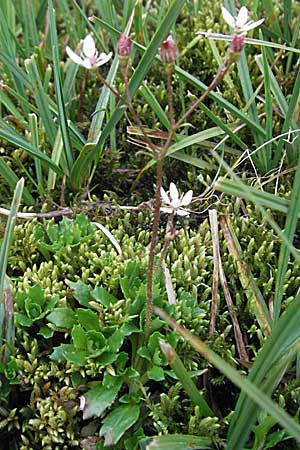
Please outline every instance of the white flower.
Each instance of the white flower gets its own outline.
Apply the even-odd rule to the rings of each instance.
[[[100,66],[104,64],[109,61],[112,56],[112,52],[107,54],[103,52],[99,53],[95,46],[95,43],[93,38],[89,33],[83,41],[82,48],[80,56],[74,52],[71,48],[67,46],[66,49],[67,54],[74,63],[84,67],[87,69],[92,69]]]
[[[179,193],[174,183],[170,183],[169,196],[167,194],[165,190],[161,186],[161,196],[163,203],[165,206],[161,207],[161,211],[170,214],[176,214],[180,216],[188,216],[189,212],[182,208],[183,206],[187,206],[192,202],[193,191],[189,190],[186,194],[182,194],[179,198]]]
[[[233,29],[235,33],[240,33],[245,35],[249,30],[253,29],[261,24],[264,20],[265,19],[261,19],[255,22],[251,20],[247,23],[248,17],[248,10],[245,6],[241,7],[240,11],[236,17],[233,17],[230,13],[226,8],[222,6],[222,11],[223,17],[226,23]]]

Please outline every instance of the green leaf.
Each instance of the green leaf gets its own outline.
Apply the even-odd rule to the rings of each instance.
[[[96,386],[91,389],[84,395],[86,400],[86,404],[83,411],[83,419],[86,420],[92,417],[99,417],[107,408],[111,406],[115,399],[121,386],[121,383],[117,378],[113,386],[112,384],[109,389],[101,384],[97,384]]]
[[[147,438],[141,441],[140,444],[142,450],[180,450],[195,450],[210,449],[214,447],[210,439],[206,437],[187,435],[175,434],[173,435],[158,436],[153,438]]]
[[[87,346],[87,338],[86,333],[83,328],[79,325],[75,325],[72,330],[72,337],[73,343],[76,349],[78,349],[85,350]]]
[[[16,323],[22,326],[28,327],[32,325],[33,321],[26,315],[25,314],[16,312],[15,315],[15,319]]]
[[[73,346],[74,345],[69,344],[69,347],[64,349],[63,352],[64,359],[65,359],[71,363],[76,365],[79,366],[83,366],[86,364],[86,360],[89,358],[89,354],[85,351],[83,350],[79,350]]]
[[[107,342],[107,340],[101,332],[96,332],[98,331],[90,330],[92,331],[87,331],[87,337],[88,341],[87,346],[90,352],[96,351],[98,355],[99,354],[98,350],[101,350],[101,353],[108,349]]]
[[[47,314],[47,319],[58,327],[63,328],[72,328],[74,324],[75,326],[76,320],[76,315],[73,310],[70,310],[72,309],[65,307],[67,308],[55,308],[48,316]]]
[[[247,396],[250,402],[254,402],[259,407],[267,411],[273,417],[296,439],[300,439],[300,428],[299,423],[288,414],[276,403],[261,389],[248,379],[241,376],[239,372],[213,351],[203,342],[179,324],[158,307],[154,307],[154,312],[162,318],[188,342],[204,357],[234,383],[238,387],[243,390],[243,398]],[[253,423],[248,413],[244,417],[244,423],[245,429],[241,429],[239,422],[240,415],[236,406],[235,413],[236,420],[231,419],[232,435],[235,434],[235,443],[231,441],[231,445],[227,444],[227,449],[236,450],[243,449]],[[294,328],[294,337],[288,342],[296,344],[295,337],[299,335],[299,297],[293,305],[297,312],[293,309],[293,317],[298,326]],[[270,344],[269,352],[264,355],[260,351],[257,358],[261,358],[267,354],[271,359],[274,351],[278,358],[279,355]],[[279,320],[278,332],[285,331]],[[282,342],[287,340],[288,334],[284,333],[281,338]],[[259,384],[262,382],[255,376],[253,379]],[[280,374],[276,370],[278,377],[278,381],[280,378]],[[285,319],[290,321],[290,315]],[[285,349],[282,347],[281,352]],[[283,317],[287,316],[286,313]]]
[[[82,305],[89,308],[90,307],[89,302],[93,299],[91,295],[91,287],[85,284],[81,281],[73,282],[67,279],[66,283],[74,290],[74,294],[73,294],[76,300]]]
[[[67,162],[68,170],[70,172],[72,168],[73,162],[73,158],[68,126],[64,99],[63,97],[62,80],[61,82],[60,68],[61,60],[59,56],[58,45],[58,40],[55,20],[55,12],[53,8],[53,4],[52,0],[48,0],[48,6],[50,22],[50,34],[51,40],[52,54],[54,69],[54,83],[55,89],[58,108],[58,115],[61,132],[62,134],[64,154]]]
[[[51,167],[56,173],[61,174],[62,172],[60,168],[55,164],[54,164],[48,156],[40,151],[40,150],[36,148],[20,136],[16,134],[17,133],[12,134],[1,128],[0,129],[0,137],[18,147],[20,147],[27,151],[28,153],[42,161],[46,163],[47,167]]]
[[[96,286],[92,292],[91,293],[92,297],[107,308],[109,308],[114,304],[117,302],[117,298],[108,292],[105,288]]]
[[[42,289],[38,284],[28,289],[28,297],[34,302],[40,305],[41,306],[43,306],[45,300],[44,297],[44,289]]]
[[[129,90],[132,98],[133,98],[152,65],[152,62],[155,57],[162,42],[171,28],[185,3],[186,0],[173,0],[167,12],[155,32],[148,47],[144,53],[129,82]],[[99,150],[104,143],[106,139],[122,117],[126,110],[120,103],[115,110],[107,124],[103,130],[97,145],[85,148],[83,152],[79,156],[75,162],[71,174],[71,185],[78,186],[82,177],[82,173],[87,169],[98,153]],[[120,32],[101,20],[97,19],[97,20],[103,27],[107,28],[118,36]]]
[[[77,319],[79,324],[87,331],[93,330],[96,331],[100,331],[100,325],[98,315],[94,312],[88,309],[78,308],[76,311]]]
[[[19,180],[17,176],[10,166],[6,163],[2,157],[0,159],[0,173],[12,190],[14,190]],[[23,198],[24,200],[27,205],[34,205],[35,201],[33,197],[30,193],[28,189],[25,187],[23,191]]]
[[[122,332],[121,332],[118,328],[108,340],[108,344],[109,348],[112,352],[118,352],[118,351],[122,345],[124,340],[124,336]]]
[[[103,424],[100,430],[100,436],[105,436],[105,441],[104,446],[107,446],[116,444],[127,430],[137,421],[140,413],[140,407],[137,405],[123,405],[113,409],[113,411],[103,420]]]
[[[46,339],[53,337],[54,332],[55,331],[46,326],[42,326],[42,328],[41,326],[38,334],[42,336]]]
[[[40,316],[42,311],[40,305],[36,303],[35,303],[29,298],[28,297],[25,301],[25,310],[29,318],[33,320],[39,317]]]
[[[164,370],[160,367],[155,365],[151,369],[147,371],[148,378],[157,381],[163,381],[165,378],[164,374]]]

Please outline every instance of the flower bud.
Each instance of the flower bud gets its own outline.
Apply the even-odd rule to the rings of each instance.
[[[166,40],[164,40],[160,48],[159,53],[161,60],[165,63],[173,63],[176,61],[178,50],[177,51],[177,46],[171,34],[170,33]]]
[[[125,36],[122,32],[117,43],[117,52],[119,57],[122,58],[128,58],[131,52],[132,46],[132,44],[130,36]]]
[[[234,34],[232,40],[230,44],[230,48],[232,52],[236,53],[240,53],[243,50],[244,46],[244,35],[242,35]]]

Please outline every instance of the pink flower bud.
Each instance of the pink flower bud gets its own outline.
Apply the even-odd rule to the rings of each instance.
[[[244,46],[244,35],[242,35],[234,34],[230,45],[230,49],[235,53],[239,53],[243,50]]]
[[[122,58],[126,58],[130,55],[132,47],[132,44],[130,36],[125,36],[122,32],[117,43],[117,50],[118,56]]]
[[[166,40],[163,41],[160,48],[159,53],[161,60],[165,63],[173,63],[176,61],[178,50],[177,51],[177,46],[172,36],[170,33]]]

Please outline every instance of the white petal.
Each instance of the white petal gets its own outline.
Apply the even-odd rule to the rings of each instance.
[[[67,45],[66,50],[66,52],[70,58],[74,63],[82,66],[83,64],[83,59],[78,55],[69,47]]]
[[[242,30],[244,32],[246,32],[257,27],[262,23],[264,22],[264,19],[260,19],[260,20],[254,22],[250,22],[243,27]]]
[[[85,38],[83,42],[83,50],[84,56],[86,56],[87,58],[91,58],[96,55],[95,54],[96,50],[95,45],[95,43],[93,38],[89,33]]]
[[[160,210],[161,211],[165,213],[169,214],[173,213],[173,209],[171,208],[165,207],[161,207]]]
[[[189,216],[189,212],[183,209],[178,209],[176,212],[176,214],[183,217],[185,216]]]
[[[93,65],[92,65],[89,58],[85,58],[82,63],[82,66],[86,68],[87,69],[91,69],[95,66]]]
[[[107,63],[111,58],[113,54],[111,51],[109,54],[103,53],[101,53],[99,57],[97,59],[97,64],[96,62],[95,66],[98,67]]]
[[[193,191],[191,190],[189,190],[183,197],[181,201],[181,205],[183,206],[187,206],[191,203],[193,195]]]
[[[179,200],[179,194],[178,190],[176,186],[172,181],[170,184],[170,188],[169,190],[171,202],[177,203]]]
[[[235,18],[232,16],[226,8],[222,6],[222,14],[225,21],[231,28],[235,28],[236,24]]]
[[[162,186],[160,191],[161,197],[164,203],[169,204],[170,204],[170,200],[166,192]]]
[[[240,10],[236,19],[236,27],[239,28],[243,28],[243,26],[247,23],[248,17],[248,11],[246,7],[244,5]]]

